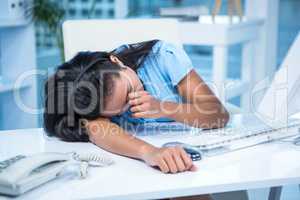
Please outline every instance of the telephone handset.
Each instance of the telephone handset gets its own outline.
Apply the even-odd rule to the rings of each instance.
[[[40,153],[35,155],[29,156],[24,156],[20,155],[4,161],[0,163],[0,194],[15,195],[19,195],[53,179],[60,175],[61,172],[68,166],[76,164],[80,164],[81,174],[86,175],[88,166],[105,166],[109,165],[114,162],[108,158],[103,158],[97,155],[80,155],[76,153]],[[98,163],[98,165],[95,164],[91,165],[90,162]]]

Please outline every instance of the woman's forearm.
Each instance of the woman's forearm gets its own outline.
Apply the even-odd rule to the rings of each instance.
[[[229,115],[227,111],[217,102],[203,102],[198,104],[186,103],[163,102],[162,103],[162,112],[164,116],[175,120],[176,121],[184,123],[195,127],[206,128],[219,128],[224,127],[227,123],[229,119]]]
[[[88,132],[90,141],[96,145],[104,149],[117,154],[130,157],[135,158],[142,160],[150,166],[159,168],[162,172],[167,173],[174,173],[186,171],[195,171],[196,169],[191,159],[182,147],[164,147],[158,148],[151,145],[125,132],[122,128],[117,125],[112,123],[108,120],[98,119],[100,120],[94,120],[90,123],[87,124]]]
[[[148,152],[156,148],[148,143],[137,138],[132,135],[128,134],[124,129],[106,119],[100,119],[92,122],[87,125],[89,134],[90,141],[96,145],[108,151],[121,155],[139,159],[143,159],[143,155]]]

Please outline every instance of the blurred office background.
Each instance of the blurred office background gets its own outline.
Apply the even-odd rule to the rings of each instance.
[[[49,20],[49,16],[45,10],[38,10],[36,11],[41,20],[36,20],[34,24],[29,23],[16,14],[0,12],[0,110],[0,130],[30,127],[42,127],[42,110],[38,111],[35,110],[43,108],[43,86],[46,79],[63,60],[61,34],[60,30],[53,29],[53,19],[61,22],[67,19],[103,19],[126,18],[147,18],[176,17],[182,21],[192,22],[198,20],[198,15],[209,16],[214,5],[215,0],[48,0],[36,0],[33,2],[44,3],[55,8],[54,12],[62,18],[56,20],[55,16]],[[276,68],[280,66],[290,46],[298,33],[300,29],[300,0],[279,0],[278,11],[275,16],[268,16],[278,20],[274,29],[277,43],[276,48],[276,56],[271,58],[274,63]],[[190,43],[183,46],[192,60],[197,72],[206,80],[211,80],[213,76],[213,46],[199,45],[194,45]],[[242,62],[242,44],[229,45],[228,60],[228,78],[233,80],[241,78],[242,74],[241,68]],[[25,6],[26,1],[18,0],[12,1],[0,0],[0,10],[7,6],[12,13],[16,9],[20,9]],[[282,199],[293,200],[300,199],[297,186],[291,186],[284,189]],[[254,199],[264,199],[267,194],[266,190],[257,190],[249,195]],[[240,95],[234,95],[228,100],[236,106],[241,106],[241,100]],[[23,80],[21,76],[24,72],[28,72],[26,77],[33,73],[32,69],[39,73],[29,80]],[[219,15],[227,15],[228,2],[224,0]],[[25,110],[27,114],[21,114],[19,107],[25,106],[30,105]],[[247,0],[241,0],[242,7],[244,14]],[[20,95],[15,95],[12,91],[20,91]],[[259,76],[259,72],[255,71],[253,76]],[[271,0],[264,0],[260,2],[268,2],[272,4]],[[9,19],[6,19],[6,15],[11,15]],[[272,70],[265,72],[272,74]],[[257,5],[260,1],[255,0]],[[83,37],[78,40],[84,40],[84,35]],[[242,86],[239,90],[243,90]],[[254,54],[251,56],[258,56]]]
[[[59,1],[51,0],[64,10],[65,19],[100,19],[123,18],[157,18],[161,17],[162,11],[169,8],[171,13],[173,7],[176,15],[176,8],[179,8],[179,12],[188,15],[182,20],[193,20],[194,15],[190,13],[185,13],[180,8],[192,8],[195,13],[199,12],[205,15],[210,13],[214,5],[214,1],[210,0],[67,0]],[[297,34],[300,28],[300,22],[296,19],[300,19],[300,0],[280,0],[278,16],[278,37],[276,65],[279,66],[287,52],[287,51]],[[37,67],[40,69],[46,69],[50,71],[60,64],[62,59],[57,44],[57,37],[44,25],[36,23],[35,30],[37,53]],[[212,70],[212,46],[184,45],[185,48],[192,60],[195,67],[201,76],[210,81]],[[228,76],[232,78],[237,78],[241,76],[241,67],[241,44],[229,46]],[[224,16],[227,12],[227,1],[224,1],[219,14]],[[237,97],[230,100],[235,104],[240,105],[240,98]],[[38,82],[39,91],[42,91],[43,79],[41,78]],[[42,105],[42,92],[39,92],[39,105]],[[243,5],[246,3],[242,1]],[[39,119],[41,123],[41,116]],[[80,39],[84,40],[84,37]]]
[[[176,17],[182,21],[197,21],[199,15],[205,16],[210,14],[214,6],[215,1],[211,0],[61,0],[33,0],[43,9],[35,10],[37,16],[42,19],[34,22],[34,38],[27,42],[34,46],[34,55],[26,54],[27,59],[34,58],[36,61],[29,61],[25,68],[20,67],[14,71],[14,68],[4,69],[13,61],[4,61],[2,60],[0,86],[2,85],[0,96],[2,107],[2,113],[0,121],[0,129],[9,129],[17,127],[13,115],[9,116],[6,113],[10,111],[13,114],[14,106],[8,103],[14,98],[8,91],[11,91],[17,74],[32,68],[42,70],[37,77],[37,84],[35,84],[37,102],[38,108],[43,108],[43,85],[46,78],[63,60],[62,49],[62,40],[59,30],[54,30],[52,25],[56,18],[47,16],[47,8],[43,8],[40,4],[48,5],[57,8],[54,13],[61,16],[58,20],[60,23],[68,19],[103,19],[126,18],[149,18]],[[277,31],[277,56],[273,59],[278,68],[292,42],[296,36],[300,28],[300,0],[280,0],[278,8],[278,26],[275,30]],[[213,47],[201,45],[185,44],[184,47],[188,53],[198,73],[206,80],[211,80],[213,75],[212,65],[213,61]],[[242,59],[242,44],[229,45],[228,62],[228,78],[239,79],[242,75],[241,69]],[[11,31],[17,28],[7,22],[0,22],[0,34],[2,30],[2,44],[1,52],[2,58],[6,55],[6,60],[21,59],[15,57],[19,54],[10,54],[6,52],[10,44],[4,35],[22,34],[21,29],[18,33]],[[229,99],[230,102],[238,106],[242,105],[240,95],[236,95]],[[221,9],[218,15],[226,15],[228,8],[228,1],[223,1]],[[34,91],[25,93],[18,98],[27,101],[33,101],[26,96],[34,96]],[[37,116],[37,122],[32,125],[42,127],[42,112],[40,111]],[[6,1],[15,4],[14,6],[22,6],[22,1]],[[246,0],[241,0],[243,12],[245,13]],[[30,84],[17,86],[26,89]],[[79,39],[84,41],[84,36]],[[23,123],[28,124],[25,119]],[[37,66],[27,66],[31,64]],[[47,75],[43,74],[47,70]],[[2,3],[4,7],[7,4]]]

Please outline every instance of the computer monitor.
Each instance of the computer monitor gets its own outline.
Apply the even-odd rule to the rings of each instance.
[[[276,73],[270,86],[267,90],[255,113],[260,119],[266,122],[271,125],[285,123],[287,123],[290,116],[300,111],[300,31],[294,42],[288,52],[282,64],[279,69]]]

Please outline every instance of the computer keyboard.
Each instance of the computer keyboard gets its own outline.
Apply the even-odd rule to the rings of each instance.
[[[242,146],[247,146],[250,144],[255,144],[273,141],[274,140],[292,136],[295,135],[300,134],[300,124],[294,124],[287,127],[273,129],[269,127],[268,128],[246,129],[226,129],[220,133],[220,131],[205,133],[212,136],[215,138],[204,136],[205,132],[202,132],[201,136],[196,141],[202,141],[197,144],[197,146],[202,149],[210,149],[217,148],[221,146],[235,145],[239,143],[239,147]]]
[[[161,139],[167,142],[174,142],[176,141],[186,143],[197,147],[203,151],[211,155],[253,146],[258,144],[265,143],[300,134],[300,125],[299,121],[297,122],[290,123],[288,127],[285,126],[277,128],[273,128],[262,122],[256,121],[254,126],[241,124],[237,127],[229,125],[225,128],[217,129],[205,130],[188,126],[177,122],[159,123],[147,123],[132,127],[131,132],[132,132],[139,136],[162,136]]]

